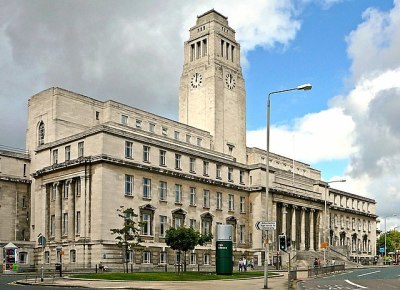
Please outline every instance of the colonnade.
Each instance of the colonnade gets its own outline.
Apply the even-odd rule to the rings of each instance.
[[[321,242],[323,241],[323,236],[324,232],[322,227],[323,223],[323,211],[318,209],[291,204],[283,203],[277,203],[276,207],[277,221],[277,234],[284,234],[291,239],[292,249],[301,250],[319,250]]]

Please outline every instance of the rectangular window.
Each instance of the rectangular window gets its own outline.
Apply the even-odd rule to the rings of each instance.
[[[127,141],[125,141],[125,158],[132,158],[133,156],[133,142]]]
[[[163,251],[164,252],[160,252],[160,264],[166,264],[167,262],[167,252]]]
[[[75,179],[75,192],[76,196],[80,196],[81,194],[81,180],[82,179],[79,178]]]
[[[57,164],[58,162],[58,149],[54,149],[53,152],[53,164]]]
[[[136,119],[136,128],[139,128],[139,130],[142,126],[142,121],[138,119]]]
[[[149,251],[143,251],[143,264],[150,264],[151,260],[151,252]]]
[[[142,224],[143,222],[142,229],[142,234],[147,236],[151,235],[151,215],[147,213],[143,213],[142,216]]]
[[[160,150],[159,161],[159,165],[162,166],[166,166],[166,151],[164,150]]]
[[[191,135],[187,134],[186,135],[186,142],[189,143],[191,142]]]
[[[28,164],[23,164],[23,176],[26,177],[27,165]],[[1,171],[1,165],[0,167],[0,173]]]
[[[70,250],[70,261],[71,263],[75,263],[76,261],[76,250]]]
[[[204,190],[203,193],[203,207],[206,208],[210,208],[210,194],[209,190]]]
[[[128,123],[128,116],[124,115],[121,115],[121,123],[125,125],[129,124]]]
[[[218,209],[222,209],[222,194],[221,192],[217,192],[217,197],[216,208]]]
[[[167,199],[167,182],[161,181],[160,180],[159,189],[159,199],[162,201],[166,201]]]
[[[153,123],[149,123],[149,131],[152,133],[156,132],[155,131],[155,124]]]
[[[204,256],[204,265],[210,265],[210,254],[209,253],[205,253]]]
[[[216,167],[216,177],[217,179],[221,179],[221,165],[217,164]]]
[[[162,135],[167,136],[168,132],[168,129],[166,127],[162,127]]]
[[[50,220],[50,236],[53,237],[55,236],[55,215],[51,215]]]
[[[232,167],[228,167],[228,181],[233,181],[233,168]]]
[[[150,199],[151,197],[151,179],[145,178],[143,178],[143,198],[147,198]]]
[[[196,188],[194,187],[190,187],[190,198],[189,202],[191,206],[195,206],[196,204]]]
[[[182,203],[182,185],[178,184],[175,184],[175,203]]]
[[[181,169],[181,155],[179,154],[175,154],[175,169]]]
[[[189,168],[190,172],[195,173],[195,168],[196,158],[190,157],[190,159]]]
[[[189,227],[195,229],[196,229],[196,220],[194,219],[190,219],[189,222]]]
[[[62,233],[63,235],[67,235],[68,233],[68,213],[64,213],[63,216]]]
[[[76,224],[75,229],[76,235],[80,235],[81,221],[81,213],[82,212],[78,211],[76,213]]]
[[[46,264],[49,264],[50,262],[50,252],[49,251],[45,251],[44,256],[44,260]]]
[[[176,131],[174,133],[174,138],[175,140],[179,140],[180,138],[180,132]]]
[[[239,177],[240,179],[239,181],[242,185],[244,182],[244,171],[240,170],[240,174]]]
[[[245,225],[239,225],[239,235],[240,243],[243,244],[245,243]]]
[[[125,195],[132,196],[133,194],[134,177],[131,175],[127,175],[126,173],[125,178]]]
[[[22,264],[27,264],[28,253],[26,252],[20,252],[18,253],[19,259],[19,263]]]
[[[202,221],[202,234],[207,234],[211,233],[211,221],[207,219],[203,220]]]
[[[150,162],[150,148],[149,146],[145,146],[144,144],[143,149],[143,162]]]
[[[95,115],[96,120],[99,120],[100,116],[100,112],[98,110],[97,112],[96,110]]]
[[[57,190],[57,185],[55,184],[53,184],[52,189],[52,194],[51,198],[54,202],[56,200]]]
[[[176,228],[176,229],[182,226],[183,224],[183,218],[180,216],[175,216],[174,219],[174,228]]]
[[[203,174],[204,176],[208,176],[209,172],[209,162],[205,161],[203,161]]]
[[[69,186],[70,182],[64,182],[64,191],[63,189],[64,193],[64,199],[67,199],[69,195]]]
[[[240,200],[240,213],[245,213],[245,197],[242,197],[241,195]]]
[[[228,196],[228,209],[229,211],[233,211],[234,209],[234,195],[230,194]]]
[[[82,141],[78,143],[78,157],[83,157],[84,155],[84,142]]]
[[[67,146],[65,146],[65,161],[70,161],[71,159],[71,146],[69,145]]]
[[[190,262],[189,260],[190,265],[196,265],[196,253],[192,252],[191,254],[190,252]]]
[[[201,138],[197,138],[197,146],[202,146],[202,139]]]
[[[167,228],[167,216],[164,216],[160,215],[160,237],[165,237],[165,235]]]

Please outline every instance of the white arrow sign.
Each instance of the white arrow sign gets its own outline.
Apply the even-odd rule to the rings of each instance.
[[[256,229],[259,230],[276,230],[276,221],[257,221],[255,225]]]

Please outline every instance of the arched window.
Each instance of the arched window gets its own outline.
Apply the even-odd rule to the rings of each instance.
[[[43,122],[42,120],[39,124],[38,129],[38,144],[39,146],[44,144],[45,132],[45,127]]]

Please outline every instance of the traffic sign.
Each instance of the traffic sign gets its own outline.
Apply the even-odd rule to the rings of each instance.
[[[46,244],[46,238],[44,236],[40,235],[38,239],[38,244],[42,246],[43,248]]]
[[[276,221],[257,221],[255,225],[256,229],[259,230],[276,230]]]

